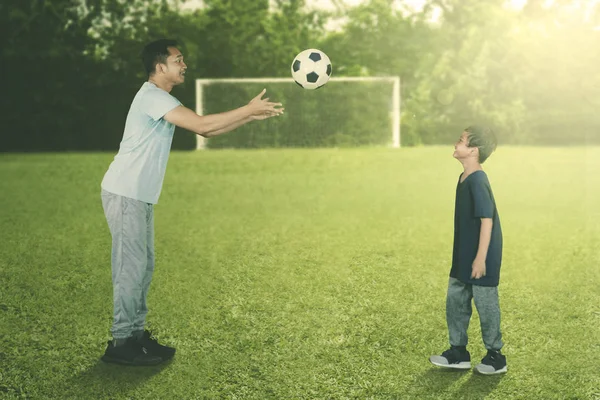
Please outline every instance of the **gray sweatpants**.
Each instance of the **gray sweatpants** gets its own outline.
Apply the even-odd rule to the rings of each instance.
[[[112,238],[112,254],[111,258],[113,290],[113,324],[111,328],[111,332],[114,339],[124,339],[130,337],[134,331],[140,331],[144,329],[146,316],[148,312],[146,300],[154,268],[154,228],[153,205],[140,201],[118,195],[102,190],[101,195],[103,208]]]
[[[480,319],[482,336],[485,347],[489,350],[499,350],[503,347],[502,336],[500,329],[500,312],[498,294],[498,287],[490,287],[467,284],[463,283],[457,279],[450,277],[448,287],[446,306],[446,316],[449,333],[450,346],[466,346],[468,342],[468,337],[467,332],[472,312],[472,300],[474,300]]]

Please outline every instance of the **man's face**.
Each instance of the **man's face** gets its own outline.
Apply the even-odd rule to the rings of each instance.
[[[169,80],[175,85],[182,84],[185,80],[185,75],[187,67],[183,60],[183,56],[177,48],[173,47],[168,47],[169,55],[166,61],[166,69],[161,64],[161,67]]]
[[[454,147],[455,149],[453,157],[459,159],[465,159],[475,155],[476,152],[474,147],[468,147],[468,133],[464,131],[457,142],[456,142]]]

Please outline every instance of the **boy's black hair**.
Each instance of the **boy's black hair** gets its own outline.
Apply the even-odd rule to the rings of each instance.
[[[177,47],[178,44],[176,40],[172,39],[160,39],[146,45],[143,50],[141,55],[143,64],[147,74],[150,76],[154,74],[157,63],[165,63],[169,55],[168,47]]]
[[[492,129],[484,126],[472,125],[465,129],[468,134],[468,147],[477,147],[479,150],[479,163],[483,164],[497,147],[497,139]]]

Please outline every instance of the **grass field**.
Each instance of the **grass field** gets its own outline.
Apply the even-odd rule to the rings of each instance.
[[[471,372],[444,372],[430,365],[427,358],[448,348],[445,318],[445,294],[451,257],[455,184],[461,169],[449,146],[421,148],[174,152],[171,157],[160,202],[155,208],[156,254],[157,265],[149,297],[149,326],[160,340],[178,347],[176,358],[167,365],[143,369],[106,365],[99,361],[110,335],[112,296],[110,264],[110,237],[100,202],[100,181],[114,154],[0,154],[0,398],[79,399],[600,399],[600,149],[500,147],[485,165],[495,193],[504,233],[504,254],[500,290],[503,332],[509,371],[502,377],[483,377]],[[470,326],[470,350],[475,363],[485,355],[476,312]]]

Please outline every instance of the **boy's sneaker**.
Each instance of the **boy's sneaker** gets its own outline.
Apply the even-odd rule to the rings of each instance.
[[[142,346],[148,350],[149,354],[157,355],[165,361],[171,359],[175,355],[176,349],[171,347],[159,344],[158,342],[152,335],[148,330],[144,330],[140,338],[139,336],[138,341]]]
[[[476,366],[476,370],[480,373],[486,375],[491,375],[503,373],[507,373],[507,368],[506,357],[498,351],[488,350],[486,356],[482,359],[481,363]]]
[[[470,369],[471,367],[470,359],[470,355],[466,348],[464,347],[451,346],[451,348],[445,351],[440,355],[434,355],[429,358],[431,363],[437,366],[448,368],[463,370]]]
[[[152,354],[137,341],[131,337],[126,340],[124,344],[117,346],[114,345],[113,341],[108,341],[108,346],[104,354],[101,358],[103,362],[135,366],[147,366],[156,365],[162,362],[162,358],[156,355]]]

